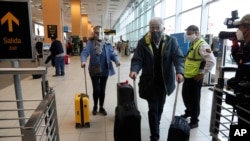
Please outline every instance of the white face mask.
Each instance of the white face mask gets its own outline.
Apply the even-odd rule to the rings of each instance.
[[[237,40],[242,41],[244,41],[244,37],[242,31],[238,29],[236,33]]]
[[[194,34],[190,35],[186,35],[186,38],[191,42],[192,42],[196,39],[196,35]]]

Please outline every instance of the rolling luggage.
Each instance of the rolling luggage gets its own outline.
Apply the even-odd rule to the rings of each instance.
[[[69,64],[70,62],[70,56],[69,55],[65,55],[64,58],[64,60],[65,64]]]
[[[75,96],[75,126],[76,128],[83,127],[90,127],[90,117],[89,102],[89,98],[87,92],[87,86],[86,75],[86,71],[84,67],[84,70],[85,84],[86,91],[85,95],[84,93],[77,93]]]
[[[114,141],[141,141],[141,117],[140,113],[135,106],[134,102],[130,103],[126,104],[128,105],[123,105],[117,106],[115,115],[114,132]]]
[[[117,106],[115,112],[114,134],[114,141],[141,141],[141,117],[140,113],[137,108],[137,98],[136,93],[135,80],[133,80],[134,88],[127,82],[129,81],[124,82],[120,82],[120,78],[119,77],[120,73],[120,69],[118,67],[118,73],[117,94]]]
[[[128,81],[124,82],[118,82],[117,85],[117,106],[125,105],[126,104],[130,102],[134,101],[134,90],[132,86],[128,83]]]
[[[125,104],[133,102],[135,103],[135,107],[137,108],[137,99],[135,85],[135,80],[133,81],[134,83],[134,89],[131,84],[130,85],[127,79],[125,82],[120,82],[120,69],[118,66],[118,75],[117,92],[117,106],[125,105]]]
[[[172,117],[172,121],[171,124],[169,128],[167,141],[189,141],[190,132],[190,128],[188,123],[185,118],[179,116],[175,116],[176,105],[177,101],[179,87],[179,83],[178,82],[177,86],[175,99],[173,111]]]

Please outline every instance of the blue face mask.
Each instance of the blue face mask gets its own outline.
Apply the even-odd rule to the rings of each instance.
[[[162,34],[162,32],[160,31],[154,32],[156,31],[152,32],[151,33],[151,38],[155,41],[160,41]]]

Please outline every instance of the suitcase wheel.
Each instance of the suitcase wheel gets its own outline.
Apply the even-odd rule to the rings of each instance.
[[[82,126],[80,124],[76,123],[75,126],[75,128],[80,128]]]
[[[90,123],[86,123],[85,126],[86,128],[90,128]]]
[[[82,125],[78,123],[76,123],[75,126],[75,128],[81,128],[85,127],[86,128],[90,128],[90,123],[86,123],[83,125]]]

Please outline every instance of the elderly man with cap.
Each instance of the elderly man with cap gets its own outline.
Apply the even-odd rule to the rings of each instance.
[[[203,80],[204,75],[211,71],[215,64],[215,58],[212,52],[210,47],[203,38],[200,37],[200,33],[198,27],[194,25],[190,25],[186,30],[186,37],[190,42],[190,46],[186,58],[184,65],[184,81],[182,91],[182,96],[184,104],[186,108],[185,113],[181,116],[185,118],[191,117],[189,125],[190,129],[197,128],[198,126],[199,119],[198,118],[200,114],[200,103],[201,91]]]
[[[183,81],[183,69],[184,57],[180,48],[177,43],[176,39],[164,34],[164,23],[163,19],[157,17],[151,19],[149,23],[149,30],[138,42],[137,47],[131,60],[131,65],[130,72],[129,76],[135,80],[141,69],[142,71],[139,82],[139,96],[147,101],[149,110],[148,113],[149,124],[151,135],[150,137],[151,141],[158,141],[160,137],[159,127],[165,101],[166,95],[170,95],[174,91],[175,87],[175,81],[179,82],[179,83]]]
[[[227,81],[228,86],[233,89],[234,89],[235,92],[243,93],[240,88],[242,88],[239,86],[239,82],[250,81],[249,78],[249,72],[247,72],[248,68],[249,68],[250,58],[250,14],[245,14],[240,21],[236,21],[233,23],[235,27],[238,27],[238,29],[236,33],[237,40],[239,41],[243,41],[244,43],[243,47],[242,48],[242,52],[239,53],[241,54],[239,57],[237,61],[238,63],[238,67],[235,76]],[[238,125],[242,126],[246,126],[249,130],[250,129],[250,125],[249,122],[250,122],[249,118],[250,114],[249,115],[250,107],[250,102],[242,104],[238,104],[238,106],[239,106],[245,109],[245,110],[244,110],[240,108],[236,107],[238,118]],[[246,90],[248,92],[249,87],[247,87]],[[245,111],[246,110],[248,111],[248,113]]]

